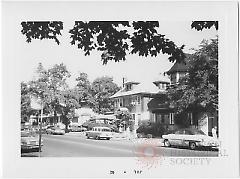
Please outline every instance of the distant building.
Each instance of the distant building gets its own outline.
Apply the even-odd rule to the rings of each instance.
[[[81,107],[83,108],[75,109],[75,114],[76,116],[72,119],[71,123],[79,123],[77,124],[81,125],[85,122],[89,120],[95,116],[96,116],[96,115],[90,107]]]

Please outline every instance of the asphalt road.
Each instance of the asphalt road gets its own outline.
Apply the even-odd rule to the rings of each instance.
[[[41,157],[137,157],[152,156],[175,157],[218,157],[218,151],[202,150],[192,150],[181,148],[171,148],[163,147],[160,140],[144,139],[125,140],[127,139],[117,140],[112,139],[110,140],[100,140],[88,139],[84,136],[60,135],[43,135],[44,146],[41,153]],[[39,156],[38,152],[30,152],[28,153],[23,153],[22,156],[25,157],[37,157]]]

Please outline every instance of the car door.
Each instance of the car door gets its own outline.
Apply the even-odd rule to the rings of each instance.
[[[98,128],[96,134],[96,136],[100,136],[102,132],[102,128]]]
[[[94,136],[95,132],[95,128],[92,128],[90,132],[89,130],[88,136],[90,137],[94,137],[95,135]]]
[[[183,130],[183,136],[182,137],[181,146],[189,146],[189,141],[193,140],[192,139],[192,133],[188,130]]]
[[[173,135],[172,133],[171,139],[169,141],[171,145],[181,146],[182,145],[183,131],[184,130],[177,130]]]

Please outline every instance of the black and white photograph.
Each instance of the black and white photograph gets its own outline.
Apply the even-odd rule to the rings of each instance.
[[[147,21],[73,21],[73,28],[63,31],[64,22],[58,21],[21,21],[23,44],[29,52],[26,62],[30,62],[33,66],[28,65],[24,66],[29,72],[22,75],[30,77],[29,81],[21,81],[21,156],[31,156],[35,155],[24,151],[40,151],[39,157],[63,157],[67,156],[100,157],[119,157],[135,155],[132,148],[131,140],[156,140],[156,150],[161,150],[161,155],[172,156],[218,156],[218,88],[218,21],[169,22]],[[170,41],[171,34],[178,34],[175,41],[182,38],[187,45],[177,46],[174,41]],[[163,35],[159,32],[162,27],[170,35]],[[69,41],[69,44],[62,42],[59,36]],[[178,23],[178,29],[171,28]],[[42,53],[35,53],[40,47]],[[177,147],[187,147],[181,150]],[[200,147],[205,149],[199,151]],[[173,29],[170,34],[169,29]],[[193,34],[189,38],[189,33]]]
[[[16,2],[3,2],[3,58],[3,100],[12,108],[5,111],[4,132],[12,133],[6,143],[13,148],[2,150],[13,154],[6,162],[17,158],[16,167],[6,167],[8,175],[15,170],[20,174],[16,177],[90,177],[95,176],[91,168],[96,168],[96,177],[161,177],[170,177],[174,175],[170,171],[174,168],[177,174],[192,168],[194,173],[199,166],[210,172],[202,173],[194,177],[209,176],[223,176],[224,170],[220,172],[218,166],[232,169],[226,175],[239,175],[237,168],[239,164],[239,126],[236,114],[237,100],[233,97],[237,92],[237,36],[233,28],[232,37],[226,37],[228,22],[220,12],[224,6],[236,11],[225,11],[229,17],[236,12],[237,3],[198,3],[206,17],[197,18],[196,14],[201,11],[196,3],[134,2]],[[191,171],[180,176],[192,176]],[[238,28],[235,20],[232,26]],[[219,171],[218,175],[212,171]],[[232,49],[232,58],[229,54]],[[63,170],[69,169],[69,173]]]

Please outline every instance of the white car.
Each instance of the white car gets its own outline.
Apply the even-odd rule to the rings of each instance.
[[[193,150],[197,148],[198,147],[212,147],[216,148],[219,146],[219,142],[216,138],[209,136],[208,136],[203,132],[201,130],[186,128],[184,129],[179,129],[170,134],[161,136],[164,140],[164,146],[168,147],[173,146],[183,146],[188,147]]]
[[[113,136],[110,128],[106,127],[93,127],[92,130],[88,131],[86,131],[86,134],[87,138],[93,138],[98,140],[99,139],[104,138],[108,140],[110,140]]]
[[[64,135],[65,134],[65,130],[63,129],[58,128],[60,127],[51,126],[47,128],[46,131],[47,134],[51,134],[55,135],[53,134],[58,135]]]

